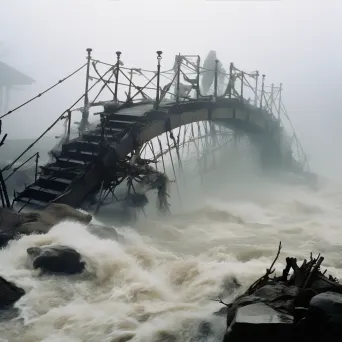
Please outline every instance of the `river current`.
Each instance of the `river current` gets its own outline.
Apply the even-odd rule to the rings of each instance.
[[[88,232],[82,224],[71,222],[63,222],[52,228],[48,234],[27,236],[13,242],[6,248],[0,251],[0,274],[25,289],[27,294],[15,305],[19,310],[19,317],[0,323],[0,341],[17,342],[121,342],[125,341],[160,342],[221,341],[225,330],[225,318],[211,315],[223,306],[216,301],[220,295],[227,302],[263,274],[273,261],[280,241],[284,247],[275,266],[279,275],[282,270],[286,256],[294,256],[301,260],[309,257],[311,251],[315,254],[321,253],[326,258],[323,264],[333,276],[342,279],[341,251],[342,247],[342,186],[321,179],[317,187],[311,188],[296,176],[290,174],[274,177],[264,176],[254,170],[230,173],[221,170],[219,175],[214,175],[200,184],[191,179],[179,181],[180,199],[174,183],[171,189],[172,215],[163,218],[157,214],[152,199],[145,216],[141,213],[135,224],[120,226],[110,219],[111,207],[105,207],[93,221],[98,224],[104,222],[115,227],[121,236],[119,240],[102,240]],[[71,277],[53,276],[40,276],[38,271],[32,269],[27,259],[26,249],[31,246],[62,244],[75,248],[82,254],[87,264],[87,269],[84,275]],[[196,335],[203,322],[210,322],[211,334],[202,339]],[[236,290],[234,278],[243,286]]]

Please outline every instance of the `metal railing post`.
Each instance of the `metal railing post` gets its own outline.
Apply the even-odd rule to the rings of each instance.
[[[89,83],[90,65],[92,48],[88,48],[86,49],[87,53],[87,61],[86,78],[85,90],[84,103],[84,109],[89,112],[89,99],[88,95]]]
[[[133,67],[132,69],[131,67],[130,72],[129,87],[127,97],[127,101],[129,102],[131,98],[131,90],[132,86],[133,72]]]
[[[179,95],[180,88],[180,83],[181,61],[181,57],[179,53],[177,61],[177,72],[176,95],[176,101],[177,105],[179,102],[180,93]]]
[[[162,58],[161,55],[162,55],[162,51],[157,51],[157,58],[158,62],[157,67],[157,86],[156,99],[155,108],[157,109],[159,108],[160,94],[160,70],[161,66],[160,62]]]
[[[232,63],[230,63],[230,67],[229,80],[230,87],[229,88],[229,98],[233,97],[232,96],[233,80],[233,72],[234,64]]]
[[[215,66],[214,81],[214,98],[216,102],[218,91],[218,64],[219,62],[216,58],[215,62]]]
[[[71,110],[69,109],[67,113],[68,113],[68,121],[67,136],[67,140],[68,142],[70,138],[71,126],[71,121],[72,117],[71,114]]]
[[[117,60],[115,70],[115,75],[116,79],[115,83],[114,100],[117,101],[118,101],[118,82],[119,76],[120,60],[121,52],[119,51],[116,52]]]
[[[281,117],[280,119],[281,111],[281,106],[282,96],[282,92],[283,88],[282,87],[282,83],[280,83],[279,92],[279,98],[278,113],[278,119],[280,123]]]
[[[38,164],[40,156],[38,151],[36,155],[35,166],[35,181],[37,181],[38,169]]]
[[[264,88],[265,79],[266,75],[264,73],[262,76],[262,86],[261,93],[260,106],[261,111],[263,107]]]
[[[259,71],[256,71],[256,76],[255,89],[254,91],[255,95],[254,102],[254,106],[258,107],[257,106],[258,102],[258,93],[257,95],[258,89],[258,83],[259,75]]]
[[[197,59],[197,74],[196,81],[197,85],[196,92],[197,99],[199,99],[200,95],[200,56],[198,56]]]
[[[243,92],[244,78],[244,73],[242,70],[241,77],[241,88],[240,99],[243,104],[243,98],[244,100],[243,96]]]
[[[89,98],[88,94],[89,88],[89,83],[90,67],[91,55],[92,49],[87,47],[86,52],[87,50],[87,60],[86,79],[85,89],[84,102],[84,106],[82,112],[82,118],[79,130],[81,134],[87,125],[89,116]]]
[[[5,182],[3,178],[3,175],[1,169],[0,171],[0,184],[2,192],[2,196],[4,196],[5,202],[7,208],[10,208],[11,206],[9,199]]]
[[[271,90],[270,103],[270,110],[272,114],[273,112],[274,96],[274,85],[272,82],[271,86]]]

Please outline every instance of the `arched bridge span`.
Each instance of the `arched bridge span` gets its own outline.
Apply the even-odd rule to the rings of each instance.
[[[246,133],[258,144],[266,166],[276,165],[291,169],[301,170],[306,161],[296,159],[282,120],[281,115],[288,118],[281,99],[282,86],[278,87],[272,85],[269,92],[266,88],[264,74],[260,88],[258,72],[250,73],[239,70],[231,62],[228,74],[212,51],[201,66],[199,56],[176,55],[174,67],[166,72],[161,71],[161,51],[157,52],[158,56],[157,69],[147,81],[143,86],[138,86],[133,75],[143,76],[142,69],[124,67],[118,51],[116,63],[112,65],[92,59],[88,48],[86,82],[86,91],[84,95],[84,105],[80,108],[69,108],[57,120],[65,119],[68,128],[51,162],[40,167],[41,171],[36,176],[36,181],[15,195],[14,202],[42,207],[52,202],[62,202],[78,208],[87,196],[106,187],[115,187],[128,177],[127,164],[135,168],[141,161],[132,158],[138,155],[144,144],[164,133],[169,133],[182,126],[205,121],[218,124]],[[79,136],[71,140],[70,132],[73,110],[78,110],[83,114],[78,128]],[[97,83],[103,84],[99,94],[105,89],[109,90],[113,99],[109,101],[99,99],[98,93],[90,102],[90,92]],[[97,114],[101,121],[96,125],[90,125],[88,120],[91,108],[103,107],[102,111]],[[126,87],[125,100],[119,101],[120,87]],[[105,73],[100,74],[99,65],[110,67]],[[91,64],[97,76],[89,75]],[[162,83],[162,76],[166,77],[166,82]],[[121,79],[129,81],[124,85]],[[294,135],[298,147],[298,138]],[[7,170],[14,166],[9,164]]]

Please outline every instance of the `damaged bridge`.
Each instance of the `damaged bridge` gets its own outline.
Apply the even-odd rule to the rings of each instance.
[[[199,139],[207,142],[210,138],[215,148],[227,133],[235,136],[247,136],[260,152],[260,161],[265,168],[281,168],[301,173],[307,166],[305,155],[294,132],[287,132],[284,122],[288,117],[281,98],[282,86],[265,86],[265,75],[259,76],[259,71],[248,73],[236,68],[232,62],[227,73],[212,50],[202,64],[199,56],[177,55],[173,67],[165,71],[161,70],[162,52],[157,51],[157,69],[150,71],[137,68],[126,68],[121,59],[121,53],[117,52],[116,64],[105,63],[91,58],[91,49],[87,49],[87,61],[78,71],[86,68],[86,90],[79,100],[84,101],[81,108],[70,107],[37,139],[35,143],[58,122],[65,120],[66,132],[56,148],[51,151],[52,160],[45,165],[39,166],[37,156],[35,181],[23,190],[15,194],[13,201],[22,208],[26,206],[45,207],[52,202],[64,203],[79,208],[86,199],[96,194],[114,194],[114,189],[127,179],[129,191],[135,191],[134,181],[141,182],[150,171],[160,174],[165,173],[165,155],[175,149],[177,162],[182,165],[182,158],[179,152],[180,146]],[[78,133],[76,137],[71,137],[72,116],[75,111],[81,112],[82,119],[78,124]],[[21,166],[14,168],[14,164],[23,159],[34,145],[34,143],[2,171],[18,170]],[[91,92],[97,85],[101,85],[99,92],[90,100]],[[99,95],[105,91],[110,94],[110,99],[99,100]],[[146,83],[138,86],[135,78],[145,78]],[[95,120],[92,124],[89,120],[91,110],[102,109],[92,114]],[[143,151],[150,148],[150,158],[143,157]],[[105,67],[107,71],[100,73],[99,67]],[[163,164],[162,172],[158,171],[158,165]],[[162,185],[158,183],[155,188],[160,190]],[[153,145],[152,140],[157,143],[157,148]],[[195,140],[194,127],[197,133]],[[164,150],[162,144],[167,146]]]

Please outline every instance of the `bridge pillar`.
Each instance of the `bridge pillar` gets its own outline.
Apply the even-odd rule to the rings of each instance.
[[[261,167],[265,170],[275,170],[288,167],[288,157],[286,152],[283,147],[281,132],[279,129],[273,129],[272,131],[266,132],[253,137],[255,143],[259,150]]]

